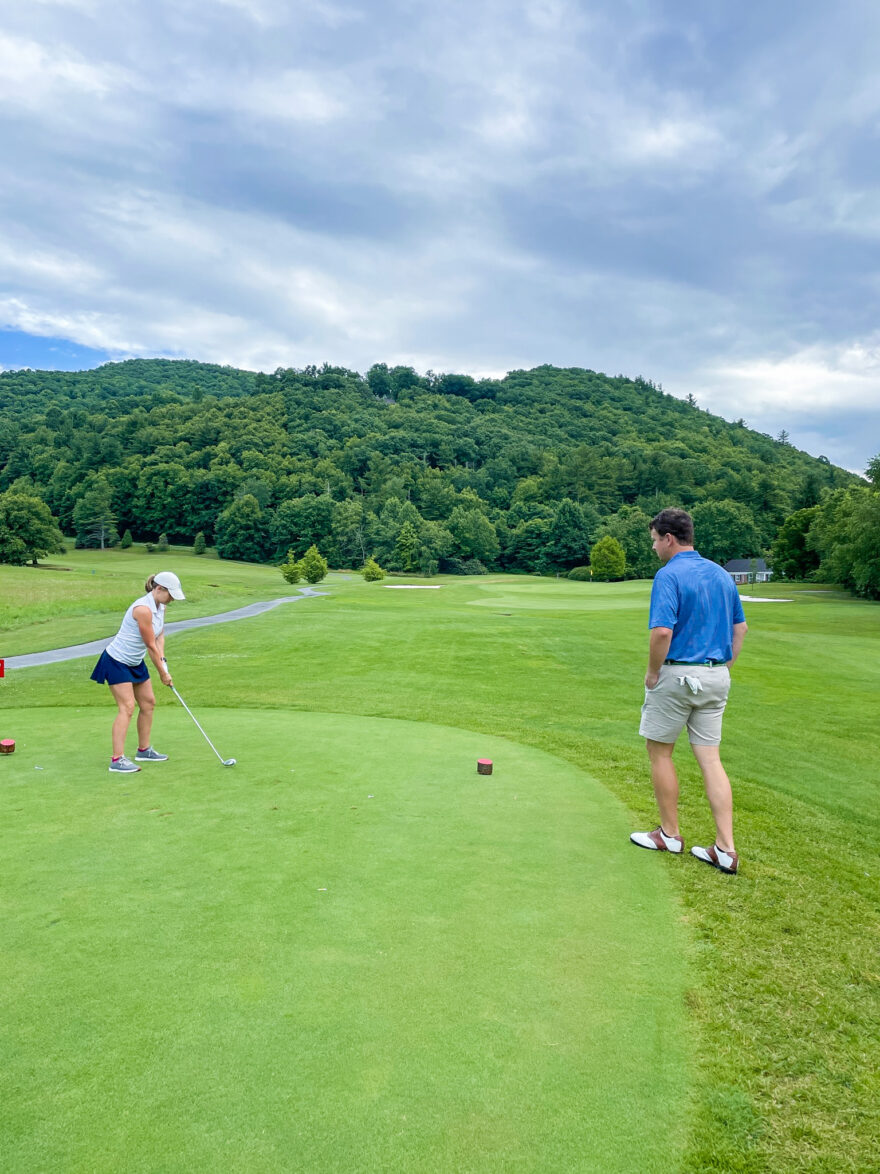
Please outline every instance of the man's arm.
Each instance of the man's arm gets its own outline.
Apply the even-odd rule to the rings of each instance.
[[[748,627],[747,622],[743,621],[733,625],[732,649],[732,656],[727,666],[732,665],[738,657],[742,648],[744,640]]]
[[[655,687],[659,678],[659,671],[668,655],[673,633],[673,629],[666,627],[655,627],[650,630],[649,663],[645,678],[645,686],[650,689]]]

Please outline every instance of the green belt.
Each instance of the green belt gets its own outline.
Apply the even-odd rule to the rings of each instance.
[[[725,661],[719,660],[707,660],[699,662],[687,662],[679,660],[666,659],[663,664],[676,665],[704,666],[715,667],[726,663]]]

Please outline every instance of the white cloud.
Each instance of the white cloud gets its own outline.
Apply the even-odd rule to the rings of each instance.
[[[41,5],[48,8],[70,9],[82,14],[93,16],[99,8],[103,0],[30,0],[34,5]]]
[[[697,117],[664,117],[655,121],[636,115],[622,128],[621,145],[621,154],[628,161],[649,166],[659,161],[670,162],[688,158],[698,166],[708,166],[712,160],[707,157],[721,142],[721,136],[716,128]]]
[[[45,285],[61,289],[66,288],[78,293],[89,287],[95,288],[103,272],[99,267],[69,251],[59,252],[48,252],[40,249],[29,250],[18,243],[0,239],[0,272],[4,273],[7,283],[14,280],[24,285]]]
[[[837,347],[813,346],[782,358],[753,358],[739,363],[717,364],[704,369],[703,375],[709,388],[703,398],[721,399],[741,405],[746,413],[754,410],[781,409],[792,412],[825,410],[831,405],[840,410],[877,407],[880,402],[880,338],[864,342],[859,340]]]
[[[363,95],[358,95],[350,80],[341,74],[323,75],[303,70],[285,70],[278,74],[253,80],[225,90],[225,103],[231,109],[238,108],[260,118],[271,118],[308,123],[326,123],[343,118],[363,108]]]
[[[0,298],[0,322],[4,328],[18,330],[41,337],[63,338],[85,346],[120,354],[139,354],[139,348],[135,339],[124,335],[125,328],[119,320],[113,321],[107,313],[96,311],[67,313],[48,307],[42,308],[19,298]]]
[[[126,71],[114,66],[90,62],[70,47],[49,48],[33,40],[0,34],[0,100],[13,104],[37,107],[50,96],[67,91],[77,92],[93,97],[104,98],[113,90],[125,84],[129,76]]]
[[[291,7],[288,0],[218,0],[219,4],[239,12],[262,29],[282,27],[290,18]],[[327,0],[297,0],[298,15],[310,17],[331,28],[337,28],[348,23],[360,21],[364,18],[364,13],[352,6],[332,3]]]
[[[0,308],[8,325],[122,354],[177,353],[256,367],[329,360],[363,368],[376,360],[485,373],[548,362],[643,374],[726,415],[789,427],[834,408],[841,417],[871,409],[880,391],[880,362],[869,309],[876,288],[871,254],[855,240],[880,234],[871,163],[880,92],[867,36],[817,5],[785,22],[768,17],[752,44],[745,23],[714,5],[683,23],[657,0],[632,5],[572,0],[448,0],[443,5],[347,4],[340,0],[41,0],[6,7],[0,43],[0,142],[7,179],[0,197]],[[844,58],[847,71],[825,68]]]

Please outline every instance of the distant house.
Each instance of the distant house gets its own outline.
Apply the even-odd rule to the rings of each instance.
[[[767,582],[772,578],[772,572],[767,566],[764,558],[754,558],[752,559],[738,559],[730,560],[724,565],[724,569],[730,574],[736,584],[745,584]]]

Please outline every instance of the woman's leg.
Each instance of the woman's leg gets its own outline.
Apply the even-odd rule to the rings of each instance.
[[[125,741],[130,722],[135,708],[135,699],[133,686],[130,681],[108,686],[118,706],[118,712],[112,727],[112,753],[114,758],[121,757],[124,753]]]
[[[133,687],[134,698],[136,699],[139,711],[137,720],[138,740],[138,749],[147,749],[150,745],[150,738],[155,706],[155,699],[151,679],[147,680]]]

